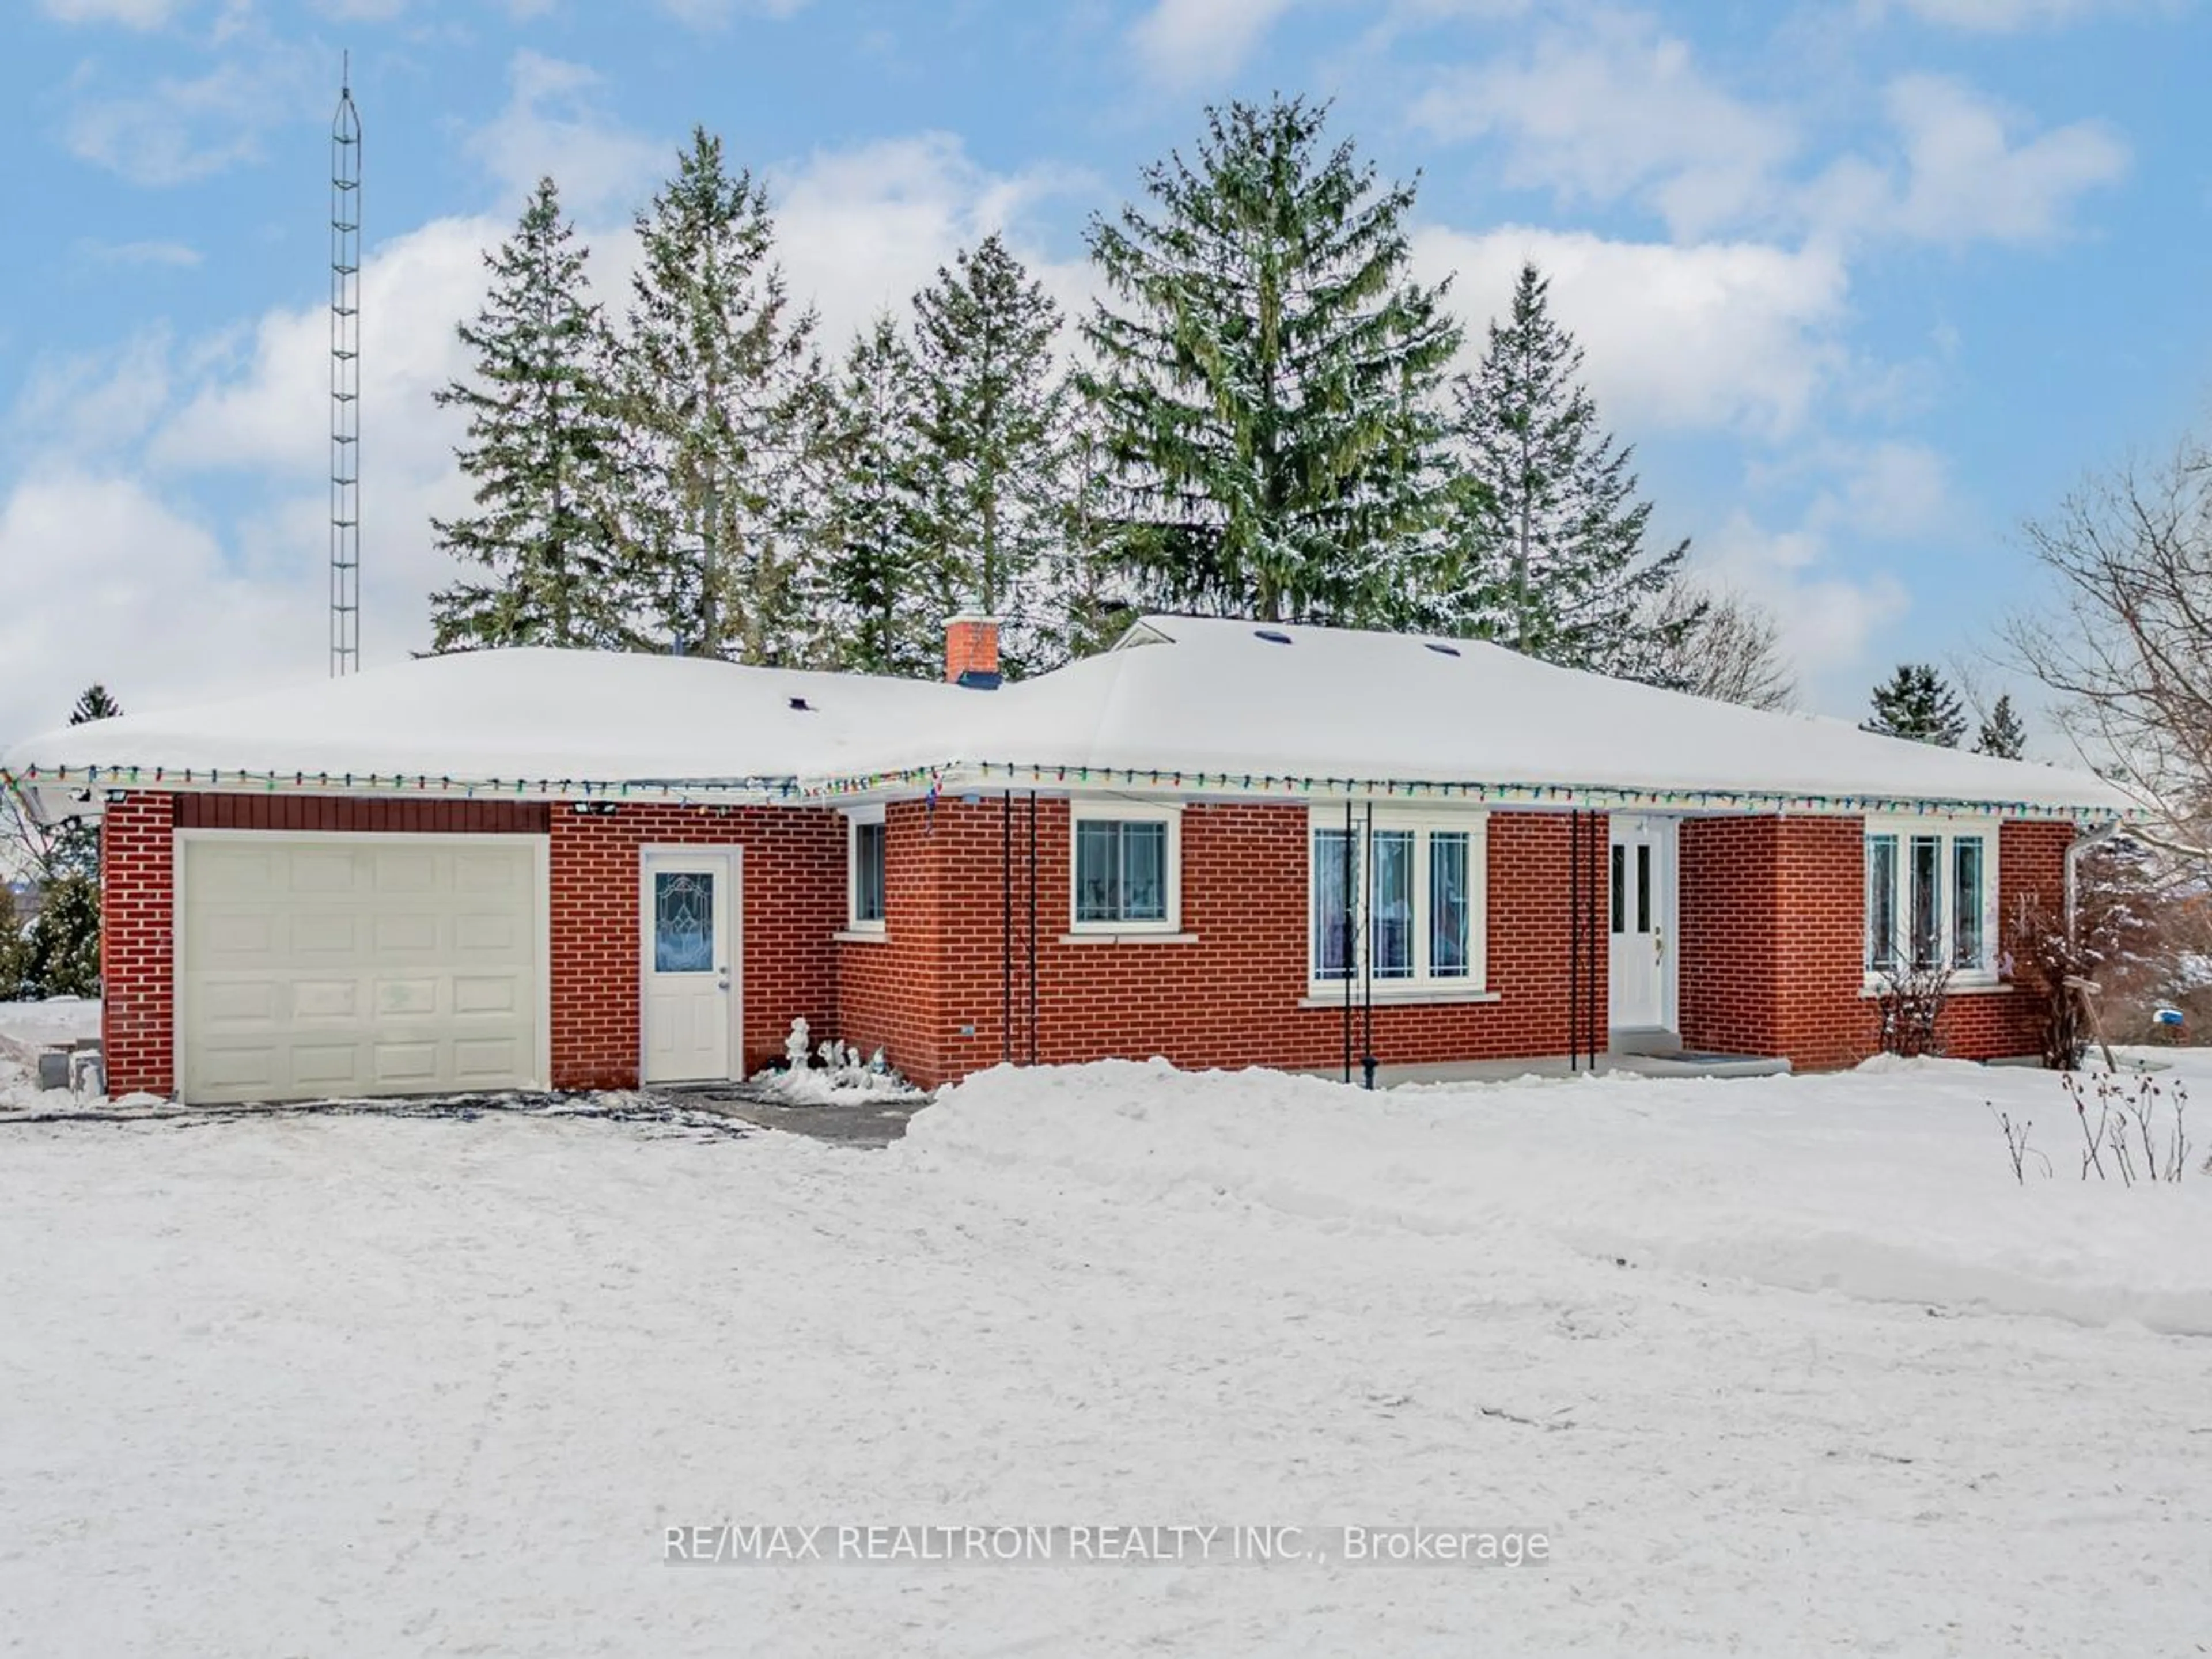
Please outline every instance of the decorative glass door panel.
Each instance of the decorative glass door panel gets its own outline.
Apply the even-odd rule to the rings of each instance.
[[[655,872],[653,893],[654,970],[660,973],[711,973],[715,969],[714,910],[716,882],[712,872]]]

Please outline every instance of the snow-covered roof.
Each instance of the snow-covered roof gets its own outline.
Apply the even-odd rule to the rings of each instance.
[[[2003,809],[2021,815],[2108,817],[2130,811],[2128,797],[2096,776],[1874,736],[1834,719],[1757,711],[1553,666],[1485,643],[1233,620],[1146,617],[1115,650],[991,693],[911,680],[746,667],[707,659],[520,648],[423,659],[222,703],[62,728],[15,746],[0,765],[37,785],[162,781],[167,787],[493,789],[558,798],[598,792],[817,796],[1004,784],[1157,787],[1201,793],[1430,793],[1503,802],[1868,811],[1920,805]]]
[[[182,786],[263,778],[367,787],[375,778],[489,786],[593,784],[724,783],[775,793],[799,775],[867,767],[884,744],[915,744],[945,725],[950,707],[979,694],[924,681],[741,666],[718,659],[518,647],[423,659],[204,706],[134,715],[58,729],[18,744],[1,761],[14,774],[132,770]]]
[[[1766,801],[1787,797],[1865,810],[1885,802],[2008,805],[2043,812],[2121,813],[2133,805],[2117,787],[2095,776],[1876,736],[1836,719],[1761,711],[1551,665],[1483,642],[1224,619],[1146,617],[1115,650],[1001,691],[967,726],[965,758],[1051,770],[1245,777],[1490,787],[1504,797],[1549,789]]]

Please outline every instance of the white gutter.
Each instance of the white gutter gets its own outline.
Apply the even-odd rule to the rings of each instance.
[[[2077,945],[2078,878],[2079,859],[2111,839],[2122,829],[2124,820],[2115,819],[2086,836],[2077,836],[2066,849],[2063,864],[2063,896],[2065,936],[2069,945]]]

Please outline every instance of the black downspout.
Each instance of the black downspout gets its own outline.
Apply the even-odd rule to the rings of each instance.
[[[1002,798],[1002,1063],[1010,1063],[1013,1056],[1012,1025],[1012,794],[1009,789]]]
[[[1604,890],[1607,897],[1601,900],[1600,876],[1593,873],[1589,924],[1590,1070],[1597,1071],[1599,1057],[1609,1046],[1609,975],[1601,978],[1596,969],[1601,945],[1608,943],[1609,915],[1609,884]],[[1609,874],[1609,816],[1591,812],[1589,859],[1595,871]]]
[[[1570,1025],[1571,1073],[1579,1072],[1583,1009],[1581,979],[1581,815],[1579,810],[1570,810],[1570,894],[1569,949],[1570,952]]]
[[[1604,1042],[1603,1012],[1604,983],[1597,972],[1601,928],[1609,925],[1609,888],[1604,885],[1607,838],[1604,832],[1607,822],[1594,811],[1589,814],[1589,826],[1588,850],[1589,899],[1586,927],[1588,1008],[1585,1024],[1589,1042],[1589,1068],[1595,1073]]]
[[[1589,828],[1586,854],[1586,886],[1589,896],[1586,908],[1586,959],[1585,981],[1588,1006],[1585,1025],[1588,1040],[1589,1069],[1595,1073],[1605,1043],[1604,1017],[1606,983],[1597,972],[1601,928],[1608,924],[1599,872],[1604,863],[1607,820],[1594,811],[1588,814]]]
[[[1365,848],[1365,884],[1364,888],[1366,927],[1362,969],[1364,1010],[1363,1018],[1362,1063],[1364,1088],[1374,1089],[1377,1061],[1373,1051],[1372,1028],[1373,1005],[1372,954],[1373,890],[1375,872],[1372,838],[1372,800],[1366,804],[1364,831]]]
[[[1034,789],[1029,794],[1029,882],[1028,955],[1030,1018],[1029,1027],[1028,1062],[1033,1066],[1038,1064],[1040,1016],[1038,992],[1037,890],[1037,798]]]
[[[1347,798],[1340,864],[1342,912],[1340,957],[1343,978],[1343,1081],[1349,1085],[1352,1069],[1353,939],[1352,891],[1354,819],[1352,802]]]

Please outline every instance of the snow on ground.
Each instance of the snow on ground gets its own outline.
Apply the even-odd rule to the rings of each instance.
[[[0,1627],[27,1653],[724,1654],[2198,1653],[2212,1627],[2212,1176],[2136,1192],[2078,1184],[2051,1079],[1938,1064],[1834,1078],[1535,1082],[1363,1094],[1267,1073],[1190,1078],[1137,1065],[986,1075],[921,1112],[904,1144],[866,1154],[769,1133],[736,1141],[665,1124],[521,1117],[268,1116],[0,1127]],[[1412,1524],[1545,1530],[1548,1565],[1377,1568],[1328,1563],[689,1567],[663,1561],[668,1528],[720,1524]],[[2029,1115],[2063,1178],[2016,1187],[1984,1099]],[[2212,1058],[2180,1063],[2212,1103]]]
[[[59,997],[43,1000],[8,1002],[0,1000],[0,1036],[33,1044],[59,1044],[100,1036],[101,1003],[96,999]]]
[[[69,1090],[42,1091],[29,1066],[15,1063],[19,1056],[27,1060],[44,1048],[64,1046],[100,1035],[101,1004],[99,1000],[66,997],[35,1001],[0,1002],[0,1114],[26,1109],[72,1109],[80,1103]]]

